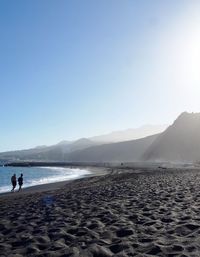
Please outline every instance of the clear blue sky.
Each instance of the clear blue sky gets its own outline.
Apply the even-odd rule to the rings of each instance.
[[[64,139],[72,139],[97,135],[115,130],[137,127],[144,124],[156,124],[171,123],[182,111],[189,111],[200,112],[200,0],[169,0],[165,1],[155,0],[101,0],[97,1],[89,0],[70,1],[60,0],[0,0],[0,74],[1,102],[0,115],[1,119],[0,140],[0,150],[19,149],[46,144],[52,144]]]

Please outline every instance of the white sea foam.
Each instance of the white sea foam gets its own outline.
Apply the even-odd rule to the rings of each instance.
[[[10,179],[13,173],[16,173],[18,178],[21,173],[25,174],[24,175],[24,183],[23,188],[28,187],[39,185],[52,183],[57,182],[66,181],[80,178],[90,174],[92,173],[88,170],[75,168],[53,167],[34,167],[28,168],[24,167],[24,168],[19,167],[15,168],[7,168],[1,167],[0,170],[0,193],[7,192],[11,191],[12,186],[11,185]]]
[[[26,187],[27,185],[30,186],[46,184],[57,182],[66,181],[75,179],[80,178],[86,175],[90,174],[90,172],[86,170],[78,169],[60,168],[59,166],[58,168],[54,167],[44,167],[42,168],[47,168],[52,170],[61,171],[62,171],[62,173],[61,175],[57,175],[49,177],[32,180],[27,181],[27,182],[24,186]]]
[[[0,187],[0,193],[3,193],[11,191],[12,187],[11,189],[11,186],[4,186]]]

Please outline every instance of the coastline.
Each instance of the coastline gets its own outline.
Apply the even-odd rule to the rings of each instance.
[[[56,190],[61,188],[67,184],[76,180],[81,180],[89,177],[100,176],[104,175],[109,174],[110,170],[108,168],[100,167],[95,167],[87,166],[89,167],[77,166],[70,166],[70,168],[76,169],[74,168],[81,169],[85,169],[91,172],[91,173],[78,178],[66,180],[61,181],[57,182],[43,184],[22,188],[22,189],[19,193],[16,188],[15,192],[6,192],[0,193],[0,198],[9,196],[10,197],[15,196],[19,196],[25,194],[29,194],[43,192],[51,191]],[[12,166],[12,165],[9,167],[22,167],[20,166]],[[65,168],[67,166],[58,166],[58,167],[64,167]],[[29,166],[21,166],[24,167],[31,167]],[[33,167],[38,167],[36,166],[30,166]],[[57,167],[56,165],[52,167]],[[48,166],[44,166],[42,167],[46,167]]]
[[[15,192],[6,192],[0,193],[0,198],[6,196],[12,197],[13,196],[19,196],[25,194],[30,194],[35,193],[46,192],[56,190],[61,188],[67,184],[74,181],[79,180],[83,180],[86,178],[91,177],[102,176],[110,174],[116,174],[126,172],[132,172],[136,174],[138,173],[151,172],[157,170],[157,164],[153,164],[152,168],[137,163],[129,164],[122,166],[118,163],[119,164],[113,163],[76,163],[54,162],[22,162],[17,162],[7,163],[4,167],[47,167],[45,168],[52,167],[78,169],[84,169],[90,171],[91,173],[78,178],[49,183],[31,186],[23,188],[19,193],[16,188]]]
[[[146,173],[159,172],[158,173],[163,171],[168,172],[176,170],[178,171],[183,170],[188,170],[189,168],[193,170],[198,170],[200,167],[195,167],[190,165],[182,164],[183,165],[177,164],[172,168],[173,165],[168,163],[147,163],[143,162],[123,163],[117,162],[119,163],[98,163],[84,162],[86,163],[78,162],[47,162],[24,161],[20,162],[15,162],[7,163],[2,166],[9,167],[47,167],[45,168],[52,167],[78,169],[84,169],[90,171],[91,173],[78,178],[49,183],[31,186],[23,188],[21,192],[17,192],[17,189],[14,193],[16,195],[28,194],[29,193],[45,192],[59,189],[67,184],[76,180],[85,179],[83,178],[92,177],[105,175],[112,174],[117,174],[129,172],[136,174]],[[0,197],[7,196],[13,196],[12,192],[4,192],[0,193]]]
[[[19,195],[32,193],[45,192],[59,189],[67,184],[76,180],[83,180],[88,177],[93,177],[106,175],[111,174],[117,174],[129,172],[136,174],[158,172],[158,173],[163,171],[168,172],[176,170],[178,171],[183,170],[187,170],[189,167],[181,167],[177,166],[177,168],[172,168],[166,165],[168,164],[156,163],[143,163],[139,162],[129,163],[123,163],[123,166],[119,163],[79,163],[57,162],[38,162],[32,161],[34,162],[18,162],[8,163],[3,166],[8,167],[52,167],[78,169],[85,169],[91,172],[91,173],[78,178],[49,183],[37,185],[32,186],[23,188],[21,192],[17,192],[17,188],[14,193],[10,192],[6,192],[0,193],[0,197],[7,196]],[[195,168],[191,168],[198,171],[199,167]]]

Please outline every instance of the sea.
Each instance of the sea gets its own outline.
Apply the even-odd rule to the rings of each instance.
[[[11,176],[15,173],[17,178],[19,177],[22,172],[23,174],[24,181],[23,188],[39,185],[51,183],[77,179],[86,176],[87,176],[92,173],[91,172],[85,169],[72,168],[58,167],[0,167],[0,193],[3,193],[11,191],[12,187],[11,182]]]

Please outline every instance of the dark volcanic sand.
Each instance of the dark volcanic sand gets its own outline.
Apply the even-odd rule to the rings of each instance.
[[[118,257],[133,256],[200,256],[200,172],[195,171],[166,171],[143,174],[134,174],[130,173],[89,178],[72,182],[61,189],[53,191],[38,193],[16,194],[0,197],[0,256],[58,256],[105,257],[114,256]]]

